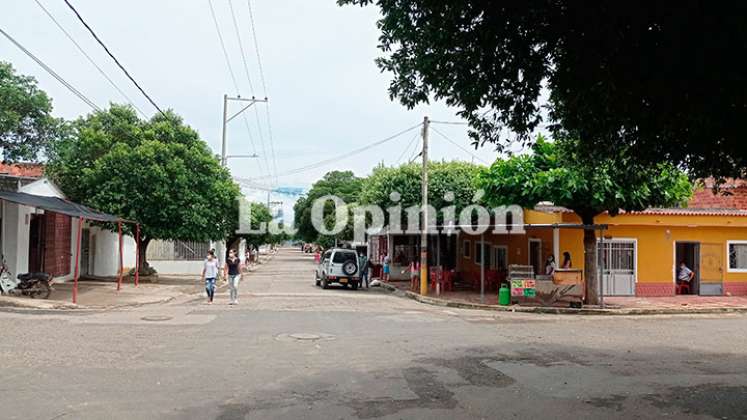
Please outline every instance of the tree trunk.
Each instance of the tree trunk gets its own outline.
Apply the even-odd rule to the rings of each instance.
[[[599,302],[599,292],[597,280],[598,278],[597,255],[597,240],[595,230],[584,229],[584,275],[586,291],[586,304],[597,305]],[[582,216],[582,223],[585,225],[592,225],[594,222],[594,216]]]
[[[146,258],[147,252],[147,248],[152,239],[148,238],[143,238],[142,235],[140,239],[138,259],[139,263],[139,271],[140,275],[151,275],[152,271]]]

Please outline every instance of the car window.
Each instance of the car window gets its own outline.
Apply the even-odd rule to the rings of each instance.
[[[333,257],[333,262],[336,263],[342,263],[344,262],[352,259],[354,262],[356,259],[356,254],[351,252],[336,252]]]
[[[330,257],[332,252],[330,251],[326,251],[328,252],[325,252],[323,256],[323,260],[329,260]]]

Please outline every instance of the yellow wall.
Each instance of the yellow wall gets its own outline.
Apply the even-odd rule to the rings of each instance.
[[[609,228],[605,233],[605,238],[629,238],[637,240],[637,283],[659,283],[674,282],[674,244],[678,241],[688,241],[719,244],[722,254],[723,282],[747,282],[747,273],[730,273],[727,269],[728,264],[726,245],[727,240],[747,240],[747,217],[729,216],[686,216],[625,214],[613,217],[605,215],[596,218],[595,223],[608,224]],[[560,236],[560,252],[570,251],[574,267],[583,268],[583,230],[562,229]],[[563,214],[563,223],[580,223],[579,218],[572,214]]]

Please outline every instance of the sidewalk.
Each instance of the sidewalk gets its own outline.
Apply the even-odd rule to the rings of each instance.
[[[479,292],[468,291],[446,292],[436,295],[432,293],[426,296],[422,296],[409,290],[409,282],[392,282],[382,283],[383,287],[401,296],[410,298],[431,305],[473,309],[519,312],[569,314],[630,315],[683,314],[699,314],[736,312],[747,313],[747,296],[697,296],[693,295],[662,297],[604,297],[605,309],[598,306],[586,305],[580,309],[570,308],[568,304],[562,302],[551,307],[522,305],[499,306],[497,293],[493,291],[485,293],[484,302],[481,301]]]
[[[72,296],[73,282],[53,283],[53,291],[49,299],[32,299],[26,296],[0,296],[0,306],[43,309],[107,309],[167,302],[179,297],[191,296],[200,291],[198,277],[193,285],[166,285],[146,283],[142,283],[135,287],[132,283],[122,284],[121,290],[117,291],[117,284],[113,282],[89,281],[80,281],[78,287],[78,300],[77,305],[72,303]]]
[[[53,291],[49,299],[32,299],[26,296],[0,296],[0,307],[9,307],[39,309],[111,309],[152,304],[160,304],[183,298],[192,298],[204,293],[204,284],[200,279],[200,274],[193,275],[161,275],[155,283],[141,282],[137,287],[130,281],[122,284],[121,290],[117,291],[117,283],[112,281],[99,281],[83,280],[78,283],[78,304],[72,304],[72,293],[73,285],[72,281],[53,284]],[[254,272],[274,258],[275,254],[262,254],[260,262],[247,269],[248,273]],[[218,292],[227,288],[227,282],[218,282]]]

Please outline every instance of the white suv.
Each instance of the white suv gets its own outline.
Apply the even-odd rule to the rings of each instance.
[[[355,250],[334,248],[326,251],[323,255],[319,265],[316,270],[316,286],[320,285],[326,290],[331,283],[338,283],[346,287],[350,285],[354,291],[357,289],[360,283],[358,264],[358,256]]]

